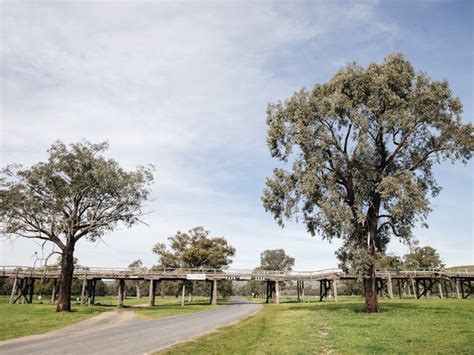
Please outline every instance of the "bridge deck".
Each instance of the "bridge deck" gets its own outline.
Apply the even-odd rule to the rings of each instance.
[[[338,269],[327,269],[315,271],[294,271],[288,272],[261,270],[252,270],[230,269],[225,270],[207,269],[160,269],[156,268],[150,269],[133,269],[111,268],[82,267],[74,269],[74,279],[115,279],[138,280],[211,280],[274,281],[299,281],[344,280],[356,279],[357,275],[345,273]],[[377,278],[406,279],[438,278],[449,279],[474,279],[474,272],[466,270],[449,271],[432,269],[430,270],[379,270],[375,273]],[[61,271],[59,267],[48,267],[0,266],[0,278],[12,278],[59,279]]]

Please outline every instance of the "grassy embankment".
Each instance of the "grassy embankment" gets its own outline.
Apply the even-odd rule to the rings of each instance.
[[[73,301],[73,312],[55,313],[55,306],[48,302],[38,303],[36,296],[33,304],[16,304],[12,305],[8,304],[9,300],[9,296],[0,296],[0,341],[28,335],[38,334],[63,327],[105,311],[115,310],[117,302],[116,297],[109,296],[101,297],[96,297],[96,305],[89,307],[79,305],[77,301]],[[219,306],[210,306],[208,299],[201,297],[195,297],[192,302],[186,302],[185,306],[181,308],[181,299],[173,297],[156,297],[156,306],[152,308],[137,308],[136,311],[139,318],[144,319],[148,319],[157,318],[193,312],[208,310]],[[148,301],[148,297],[143,297],[139,299],[135,297],[130,297],[125,300],[124,306],[126,311],[130,306],[145,305]],[[226,300],[221,300],[221,305]]]
[[[353,297],[342,297],[338,303],[326,302],[318,302],[301,304],[291,303],[276,305],[264,305],[263,310],[254,316],[232,326],[223,328],[209,335],[181,345],[165,350],[165,354],[273,354],[300,354],[333,352],[340,353],[472,353],[474,348],[474,299],[459,300],[455,299],[381,300],[382,314],[365,314],[362,310],[363,302],[361,298]]]

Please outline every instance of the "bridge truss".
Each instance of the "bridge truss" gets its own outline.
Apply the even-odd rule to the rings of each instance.
[[[337,284],[349,280],[357,280],[357,275],[345,273],[338,269],[327,269],[315,271],[295,271],[287,272],[263,270],[253,270],[231,269],[220,270],[214,269],[170,269],[162,268],[140,269],[104,268],[90,267],[79,267],[74,270],[73,278],[83,281],[81,301],[94,303],[95,299],[96,280],[110,279],[119,280],[118,307],[123,305],[125,285],[125,280],[144,280],[150,282],[149,293],[149,305],[154,306],[157,284],[162,281],[180,281],[192,280],[212,283],[211,292],[211,304],[217,304],[217,282],[224,280],[249,281],[258,281],[267,283],[266,296],[267,303],[271,300],[275,303],[279,303],[280,297],[280,282],[296,282],[298,301],[304,301],[304,288],[305,282],[319,282],[319,291],[320,301],[330,296],[333,300],[337,301]],[[393,290],[396,285],[400,299],[404,295],[413,296],[417,298],[437,293],[441,298],[454,294],[459,298],[465,298],[474,295],[474,272],[466,270],[451,271],[434,269],[426,270],[377,270],[376,275],[378,293],[393,298]],[[57,267],[0,266],[0,278],[8,278],[13,279],[13,284],[10,303],[31,303],[33,299],[35,280],[55,280],[51,299],[54,303],[61,270]]]

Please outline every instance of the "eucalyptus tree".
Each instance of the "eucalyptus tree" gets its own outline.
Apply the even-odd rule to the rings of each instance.
[[[211,237],[209,232],[200,226],[192,229],[187,232],[182,232],[178,231],[175,235],[168,238],[169,244],[169,249],[165,244],[160,242],[155,244],[152,250],[159,258],[159,267],[170,268],[198,268],[223,269],[228,267],[232,262],[232,258],[235,254],[235,248],[228,244],[227,240],[223,237]],[[187,282],[187,286],[190,290],[191,297],[194,291],[194,282]]]
[[[411,249],[410,253],[404,255],[405,266],[409,268],[443,268],[444,265],[439,254],[435,248],[428,246],[420,247],[416,246]]]
[[[85,239],[91,242],[97,241],[120,225],[130,227],[142,221],[143,211],[143,203],[149,196],[151,183],[153,179],[152,168],[140,166],[134,171],[127,171],[120,167],[117,161],[105,158],[103,154],[108,148],[108,143],[93,144],[87,141],[69,145],[58,141],[48,150],[49,156],[47,162],[40,162],[28,168],[16,165],[8,166],[1,171],[0,192],[0,231],[3,236],[36,239],[46,243],[53,243],[60,249],[61,259],[61,271],[57,311],[71,311],[70,297],[74,266],[74,250],[79,240]]]
[[[264,250],[260,255],[260,265],[253,270],[257,271],[259,270],[280,271],[287,272],[291,271],[293,267],[296,259],[288,255],[287,255],[284,249],[274,249],[272,250]],[[259,294],[265,294],[265,287],[262,282],[256,281],[248,281],[245,288],[248,293]],[[281,284],[283,288],[286,284],[282,282]]]
[[[302,221],[312,235],[318,234],[324,239],[342,238],[344,244],[338,255],[356,262],[364,281],[365,307],[367,312],[379,312],[375,286],[375,265],[378,255],[383,254],[391,236],[410,243],[413,228],[417,223],[425,224],[427,215],[431,211],[430,196],[435,197],[440,190],[432,171],[433,166],[443,160],[467,162],[471,157],[474,145],[473,124],[461,122],[462,105],[459,99],[453,95],[446,80],[438,81],[432,80],[423,72],[416,73],[410,62],[401,54],[391,54],[381,63],[373,63],[364,68],[354,63],[341,68],[327,83],[318,84],[310,91],[303,88],[283,102],[270,103],[267,110],[268,146],[272,156],[282,162],[283,167],[275,169],[273,177],[267,179],[262,199],[265,210],[270,211],[281,226],[286,219],[296,218]]]
[[[292,256],[287,255],[283,249],[276,249],[272,250],[266,250],[261,253],[260,258],[260,265],[259,270],[269,270],[282,271],[286,272],[291,271],[293,267],[295,262],[295,258],[291,257]]]
[[[205,268],[220,269],[225,268],[232,263],[232,258],[235,254],[235,248],[228,244],[227,240],[223,237],[211,237],[210,232],[201,227],[196,227],[186,232],[182,232],[178,231],[175,235],[168,238],[169,244],[169,249],[165,244],[160,242],[155,244],[153,251],[159,258],[159,266],[167,268]]]

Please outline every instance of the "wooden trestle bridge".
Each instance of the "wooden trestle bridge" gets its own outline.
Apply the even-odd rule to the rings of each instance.
[[[266,301],[271,300],[275,303],[280,303],[280,283],[285,281],[296,282],[298,301],[304,301],[304,282],[319,282],[319,293],[320,301],[330,296],[333,300],[337,301],[337,284],[346,280],[353,280],[357,279],[356,275],[346,273],[338,269],[328,269],[316,271],[288,272],[261,270],[245,270],[229,269],[225,270],[207,269],[161,269],[157,268],[145,269],[131,269],[79,267],[74,270],[73,278],[83,280],[81,301],[94,303],[95,297],[95,288],[97,280],[110,279],[119,280],[118,307],[122,307],[125,294],[125,280],[144,280],[149,282],[149,305],[154,306],[157,283],[164,281],[180,281],[192,280],[212,283],[211,292],[211,304],[217,304],[217,282],[224,280],[267,282]],[[397,287],[399,297],[408,296],[418,298],[436,293],[441,298],[451,295],[461,299],[474,295],[474,271],[462,270],[453,271],[433,269],[426,270],[377,270],[376,275],[378,291],[380,295],[387,295],[390,299],[394,296],[393,288]],[[54,280],[54,285],[52,293],[52,301],[56,300],[55,295],[61,271],[59,267],[44,267],[0,266],[0,278],[9,278],[13,280],[10,303],[26,302],[31,303],[33,299],[35,280]]]

